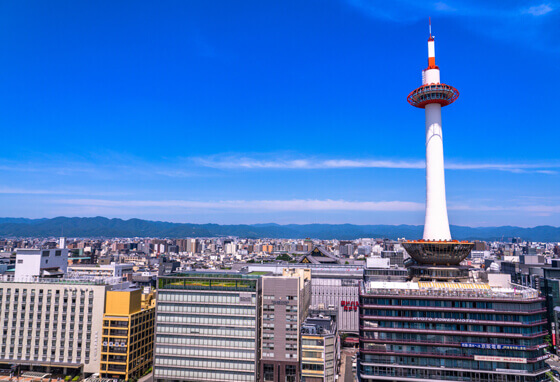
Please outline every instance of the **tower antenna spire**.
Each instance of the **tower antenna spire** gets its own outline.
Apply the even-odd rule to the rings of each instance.
[[[429,17],[429,35],[430,39],[432,38],[431,23],[431,17]]]

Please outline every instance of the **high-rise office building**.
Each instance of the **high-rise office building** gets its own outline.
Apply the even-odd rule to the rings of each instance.
[[[362,287],[360,299],[360,377],[363,382],[384,381],[466,381],[534,382],[549,380],[545,373],[549,370],[544,361],[547,357],[543,349],[547,346],[544,338],[547,334],[544,298],[535,290],[505,283],[500,284],[471,282],[366,282]]]
[[[190,272],[182,274],[160,277],[158,281],[158,299],[156,311],[156,331],[154,355],[154,378],[155,382],[180,381],[196,382],[207,381],[233,381],[238,382],[258,380],[258,365],[260,357],[260,335],[259,331],[261,290],[261,276],[232,273],[204,273]]]

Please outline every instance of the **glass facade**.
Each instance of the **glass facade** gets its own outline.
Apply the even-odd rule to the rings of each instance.
[[[255,381],[257,377],[258,343],[257,323],[260,283],[258,278],[238,275],[190,273],[178,276],[161,277],[158,281],[158,301],[156,313],[156,326],[154,366],[154,377],[157,382],[173,380],[188,381]]]
[[[508,300],[494,297],[492,290],[478,298],[469,298],[466,293],[413,291],[392,293],[362,288],[360,299],[360,347],[359,370],[360,380],[366,382],[390,379],[397,381],[428,380],[471,381],[534,382],[548,380],[544,339],[547,323],[544,298],[537,296]]]

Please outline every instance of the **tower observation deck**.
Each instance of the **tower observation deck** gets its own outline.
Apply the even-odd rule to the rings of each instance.
[[[413,241],[402,243],[411,257],[419,264],[444,265],[458,265],[470,252],[474,244],[466,242],[451,241],[446,201],[443,148],[441,108],[450,104],[457,100],[459,96],[458,90],[451,86],[440,82],[440,69],[435,63],[435,42],[431,32],[431,22],[428,42],[428,67],[422,71],[422,85],[408,95],[407,100],[411,105],[425,110],[426,146],[426,209],[423,239],[419,241]]]

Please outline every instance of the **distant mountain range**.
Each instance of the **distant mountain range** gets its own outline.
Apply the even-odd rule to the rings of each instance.
[[[57,217],[49,219],[0,218],[0,237],[50,237],[63,235],[69,237],[165,237],[172,238],[195,237],[236,236],[247,238],[304,238],[349,240],[363,237],[386,238],[395,239],[405,237],[409,239],[421,238],[423,226],[405,225],[363,225],[341,224],[310,224],[300,225],[294,224],[284,225],[274,224],[230,225],[175,223],[135,219],[125,220],[100,217],[86,218]],[[503,238],[520,237],[526,240],[548,242],[560,242],[560,227],[544,226],[525,228],[509,226],[476,228],[460,226],[451,226],[453,238],[461,240],[498,240]]]

